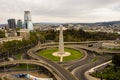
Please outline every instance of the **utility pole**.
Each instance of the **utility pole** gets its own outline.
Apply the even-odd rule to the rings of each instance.
[[[29,70],[28,60],[27,61],[27,74]]]

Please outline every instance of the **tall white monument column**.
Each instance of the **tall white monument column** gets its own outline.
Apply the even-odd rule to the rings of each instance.
[[[60,62],[63,62],[63,58],[67,56],[72,55],[68,52],[65,52],[64,50],[64,46],[63,33],[63,28],[62,30],[63,26],[61,24],[60,26],[60,30],[59,33],[60,31],[59,36],[59,48],[58,52],[55,52],[51,55],[55,56],[60,57]]]
[[[59,40],[59,54],[62,55],[64,54],[64,47],[63,34],[62,25],[60,25],[60,29]]]

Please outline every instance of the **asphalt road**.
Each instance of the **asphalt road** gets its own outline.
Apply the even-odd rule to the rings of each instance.
[[[61,79],[62,80],[79,80],[77,78],[72,75],[69,71],[65,69],[61,66],[56,63],[41,56],[39,56],[34,53],[37,53],[33,50],[36,48],[34,48],[28,51],[28,55],[37,60],[42,61],[50,66],[52,66],[54,70],[59,74],[57,75],[62,77],[60,77]]]
[[[91,68],[103,63],[109,60],[110,59],[105,58],[101,56],[97,56],[98,60],[94,62],[90,61],[83,65],[76,68],[75,67],[73,71],[72,71],[75,76],[80,80],[87,80],[86,75],[85,77],[85,72]]]
[[[70,72],[74,70],[76,68],[90,62],[94,57],[94,54],[92,53],[88,53],[87,51],[87,57],[83,60],[78,61],[74,63],[72,63],[74,64],[67,69],[70,71]]]
[[[91,60],[95,57],[97,57],[92,53],[87,51],[87,54],[82,58],[85,58],[80,60],[74,61],[73,61],[63,64],[62,66],[58,64],[57,63],[47,59],[41,56],[38,56],[36,53],[37,50],[40,49],[41,49],[40,44],[39,44],[33,48],[29,50],[28,50],[27,54],[31,57],[35,59],[36,61],[40,61],[41,63],[41,61],[47,65],[45,66],[49,66],[56,74],[57,75],[59,76],[61,80],[87,80],[87,79],[84,74],[85,72],[91,68],[100,64],[101,64],[107,60],[109,60],[104,57],[105,56],[101,56],[97,55],[98,59],[96,62],[91,62]],[[75,48],[78,49],[83,48],[81,49],[93,50],[91,51],[95,50],[94,51],[98,50],[94,48],[91,49],[91,48],[79,45],[72,46],[73,45],[68,45],[66,46],[71,46]],[[55,46],[51,44],[49,45],[44,45],[44,47],[51,47]],[[68,70],[65,69],[66,66]],[[65,67],[62,67],[63,66]]]
[[[72,73],[73,73],[74,77],[75,76],[80,80],[87,80],[87,79],[84,74],[85,72],[91,68],[103,63],[107,60],[109,59],[107,59],[103,56],[96,55],[96,56],[90,51],[89,51],[91,48],[79,45],[75,45],[71,47],[73,47],[73,48],[77,49],[77,50],[82,48],[83,49],[87,49],[87,53],[86,58],[85,58],[82,60],[73,61],[72,63],[72,61],[64,64],[61,66],[67,67],[68,70]],[[62,67],[54,62],[40,56],[38,57],[35,53],[37,52],[34,52],[34,55],[33,52],[29,55],[33,57],[34,56],[35,59],[42,60],[53,66],[55,67],[53,68],[55,68],[59,71],[61,71],[59,72],[66,76],[66,80],[72,80],[69,76],[70,75],[65,75],[67,74],[63,71],[66,71],[61,69]],[[90,61],[95,57],[99,58],[98,59],[95,63]],[[49,45],[42,46],[45,47],[56,47],[56,45],[51,46],[53,45],[51,44]],[[66,47],[68,47],[72,45],[66,45]],[[94,47],[92,50],[93,52]],[[69,74],[69,73],[70,72],[66,73]],[[36,48],[35,50],[37,50]],[[76,79],[72,79],[74,80]]]

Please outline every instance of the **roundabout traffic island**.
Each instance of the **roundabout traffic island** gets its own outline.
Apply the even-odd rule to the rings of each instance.
[[[60,52],[58,52],[58,48],[45,48],[47,49],[43,49],[37,52],[39,53],[36,53],[40,56],[41,56],[53,61],[60,61],[61,54],[57,54]],[[75,60],[81,59],[83,57],[83,53],[80,51],[70,48],[65,48],[65,54],[63,56],[63,62],[65,62]]]
[[[59,33],[60,31],[59,36],[59,43],[58,48],[55,48],[51,46],[51,48],[44,49],[39,51],[38,54],[39,55],[49,59],[53,61],[58,61],[62,62],[65,61],[69,61],[78,59],[82,58],[82,53],[80,51],[70,48],[65,48],[64,45],[63,35],[63,31],[62,27],[64,26],[60,25],[60,29]]]

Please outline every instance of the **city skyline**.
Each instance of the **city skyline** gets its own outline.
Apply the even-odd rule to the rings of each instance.
[[[28,0],[13,0],[9,2],[7,1],[9,0],[1,0],[0,3],[0,9],[1,11],[0,16],[1,14],[0,20],[0,24],[7,23],[7,19],[11,18],[20,19],[24,20],[24,11],[27,10],[31,11],[32,19],[33,22],[63,22],[61,23],[70,22],[98,22],[109,21],[120,20],[120,1],[116,0],[88,0],[90,1],[84,0],[60,0],[58,1],[54,0],[48,1],[50,0],[34,0],[36,1]]]

